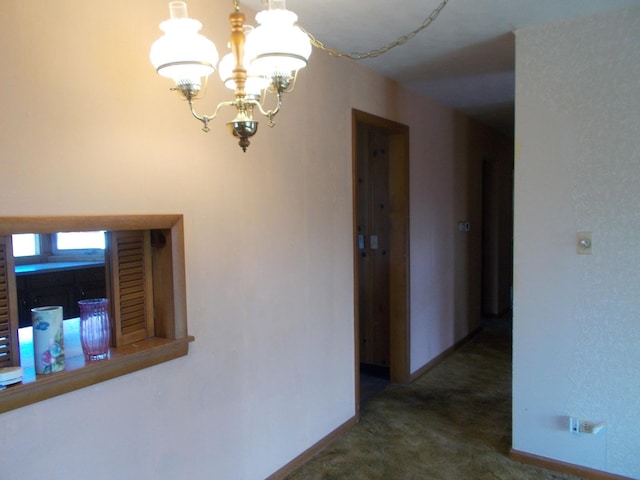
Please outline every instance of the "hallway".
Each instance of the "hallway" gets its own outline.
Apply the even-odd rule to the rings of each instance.
[[[483,329],[467,343],[422,377],[410,385],[391,385],[363,406],[360,423],[287,478],[291,480],[375,480],[396,480],[463,479],[467,480],[502,479],[506,480],[551,479],[577,479],[575,477],[517,463],[508,458],[511,441],[511,325],[504,320],[486,321]]]

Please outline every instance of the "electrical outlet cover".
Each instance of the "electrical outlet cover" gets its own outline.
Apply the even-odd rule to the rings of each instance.
[[[580,433],[580,420],[574,417],[569,417],[569,431],[573,433]]]

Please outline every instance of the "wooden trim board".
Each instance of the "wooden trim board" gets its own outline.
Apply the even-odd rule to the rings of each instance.
[[[409,381],[413,382],[435,367],[453,353],[470,341],[473,337],[479,333],[482,327],[479,327],[435,357],[411,375]]]
[[[283,467],[265,479],[266,480],[280,480],[285,478],[310,460],[322,450],[357,424],[357,420],[355,415],[348,420],[295,458]]]
[[[634,480],[629,477],[622,476],[585,467],[548,458],[513,449],[511,449],[509,455],[511,459],[517,462],[534,466],[562,473],[578,476],[586,480]]]
[[[360,374],[360,335],[359,331],[360,315],[358,304],[358,289],[357,204],[358,124],[365,124],[386,130],[389,136],[389,192],[393,206],[390,218],[391,223],[390,252],[390,331],[390,380],[395,383],[408,383],[410,379],[410,323],[409,228],[409,127],[405,125],[361,111],[352,109],[352,185],[354,273],[354,292],[355,390],[356,418],[359,418],[360,402],[359,392]]]

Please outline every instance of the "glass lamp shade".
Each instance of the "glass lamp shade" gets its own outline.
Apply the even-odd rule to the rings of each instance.
[[[264,76],[258,75],[250,65],[248,65],[246,54],[244,65],[247,70],[247,77],[245,85],[245,90],[248,95],[256,96],[260,96],[262,91],[270,85],[270,79]],[[232,73],[235,66],[235,59],[232,53],[229,53],[222,58],[218,66],[218,72],[224,84],[228,89],[235,90],[235,83],[232,77]]]
[[[278,76],[290,77],[298,70],[306,66],[312,47],[308,36],[298,27],[294,25],[298,15],[288,10],[278,8],[261,11],[256,15],[256,19],[260,25],[248,34],[246,42],[246,51],[252,67],[262,74],[269,77]]]
[[[185,18],[172,18],[161,23],[160,28],[166,33],[152,44],[150,52],[150,60],[159,75],[173,79],[177,85],[185,84],[200,85],[201,77],[206,77],[215,71],[215,65],[219,58],[217,50],[213,43],[198,32],[203,25],[195,19]]]

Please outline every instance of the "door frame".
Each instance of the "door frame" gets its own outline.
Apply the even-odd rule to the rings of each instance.
[[[352,108],[352,179],[354,296],[355,385],[356,417],[360,416],[360,360],[358,258],[357,229],[357,199],[358,187],[357,174],[358,152],[358,125],[363,124],[383,129],[389,134],[389,159],[390,233],[389,248],[390,298],[390,380],[394,383],[408,383],[410,379],[410,338],[409,309],[410,305],[409,278],[409,127],[399,123]]]

